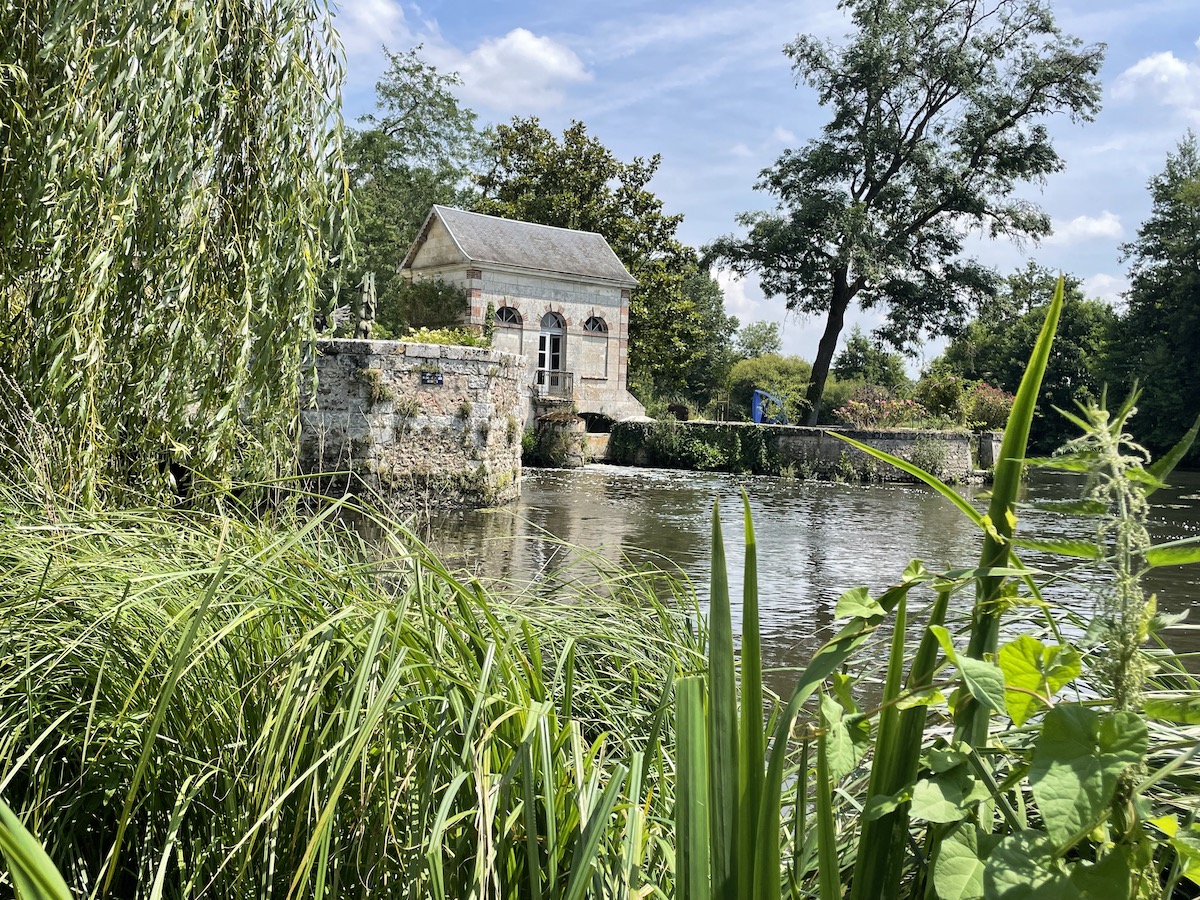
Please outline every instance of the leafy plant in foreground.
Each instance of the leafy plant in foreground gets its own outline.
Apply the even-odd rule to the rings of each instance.
[[[748,511],[741,706],[734,691],[735,671],[723,548],[714,522],[709,677],[680,680],[677,696],[680,783],[677,810],[683,898],[776,898],[789,894],[860,898],[923,896],[932,898],[1167,897],[1181,878],[1196,876],[1200,832],[1178,815],[1154,815],[1162,784],[1177,780],[1175,803],[1186,810],[1188,785],[1178,779],[1196,749],[1195,735],[1169,729],[1196,722],[1197,684],[1180,670],[1170,673],[1178,689],[1169,702],[1136,702],[1149,673],[1141,646],[1155,625],[1136,581],[1147,566],[1200,561],[1200,543],[1195,539],[1154,548],[1144,541],[1144,502],[1186,450],[1187,441],[1152,468],[1123,450],[1130,403],[1113,415],[1092,407],[1075,420],[1086,432],[1051,464],[1090,475],[1090,497],[1070,509],[1102,513],[1096,541],[1038,541],[1015,537],[1017,495],[1029,426],[1063,298],[1060,283],[1010,416],[988,513],[983,515],[936,478],[890,455],[846,441],[914,475],[948,498],[979,526],[984,540],[976,568],[931,572],[914,560],[898,583],[873,600],[864,587],[846,592],[836,612],[846,623],[803,670],[789,703],[762,716],[753,535]],[[1097,615],[1096,645],[1067,639],[1037,580],[1043,573],[1026,567],[1015,551],[1019,546],[1084,558],[1111,571],[1111,595]],[[889,617],[892,627],[883,684],[868,708],[860,707],[861,685],[840,670]],[[935,598],[911,658],[907,599],[914,588],[932,587]],[[973,588],[975,596],[962,647],[951,621],[953,596]],[[1085,685],[1083,660],[1104,659],[1097,682]],[[797,754],[793,724],[815,694]],[[1024,609],[1025,630],[1012,635],[1013,614]],[[1098,687],[1110,693],[1083,702]]]

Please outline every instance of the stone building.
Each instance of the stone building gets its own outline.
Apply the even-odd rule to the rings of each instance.
[[[630,292],[637,284],[601,235],[495,217],[434,205],[401,266],[402,275],[411,280],[439,279],[464,288],[470,299],[469,324],[483,326],[490,304],[494,312],[494,348],[526,358],[523,414],[526,421],[558,408],[573,408],[586,419],[619,421],[645,415],[644,407],[627,391],[627,354]]]

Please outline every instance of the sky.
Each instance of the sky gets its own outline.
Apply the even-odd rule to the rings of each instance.
[[[659,154],[662,163],[650,187],[663,201],[667,214],[684,214],[678,237],[696,248],[737,228],[738,213],[773,208],[774,197],[753,188],[759,174],[785,151],[817,136],[829,117],[807,85],[797,85],[782,47],[803,33],[841,44],[851,25],[835,0],[729,2],[608,0],[431,0],[420,4],[390,0],[342,0],[334,16],[347,58],[342,110],[348,125],[375,108],[375,84],[387,66],[383,48],[399,53],[422,44],[421,57],[442,71],[459,73],[458,99],[478,114],[480,124],[509,122],[513,116],[535,116],[557,134],[576,119],[622,160]],[[1089,43],[1106,43],[1102,110],[1092,123],[1074,124],[1062,115],[1046,121],[1067,168],[1020,192],[1050,214],[1055,233],[1034,246],[972,237],[965,251],[1006,275],[1032,260],[1082,279],[1086,293],[1119,306],[1128,281],[1120,244],[1132,240],[1151,209],[1147,186],[1190,127],[1200,133],[1200,0],[1051,0],[1059,28]],[[742,321],[779,321],[785,352],[813,359],[824,321],[787,312],[783,297],[765,298],[756,281],[718,273],[728,313]],[[909,370],[936,356],[943,344],[935,340],[918,349]],[[843,341],[854,323],[869,331],[879,320],[860,311],[848,317]]]

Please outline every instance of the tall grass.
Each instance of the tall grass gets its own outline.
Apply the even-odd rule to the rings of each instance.
[[[0,501],[0,795],[43,844],[77,895],[131,898],[234,897],[541,897],[621,896],[672,885],[673,726],[669,703],[677,676],[703,666],[703,651],[678,612],[666,609],[641,580],[614,578],[570,605],[511,606],[451,574],[410,536],[391,528],[382,562],[324,514],[302,524],[253,525],[236,518],[152,510],[64,514],[53,524],[9,498]]]

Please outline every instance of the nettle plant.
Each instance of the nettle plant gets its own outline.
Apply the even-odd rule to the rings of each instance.
[[[1152,547],[1146,533],[1147,501],[1189,447],[1197,428],[1155,466],[1125,432],[1134,401],[1109,414],[1102,403],[1071,417],[1083,434],[1050,459],[1024,459],[1029,427],[1062,305],[1061,281],[1008,421],[988,512],[981,513],[938,479],[906,462],[843,437],[850,444],[921,479],[951,501],[980,528],[983,546],[977,566],[936,572],[913,560],[897,583],[875,598],[863,587],[842,594],[835,613],[845,624],[812,658],[786,704],[764,703],[759,642],[755,543],[748,505],[739,692],[723,546],[714,510],[709,672],[680,680],[676,688],[679,781],[676,816],[680,898],[924,897],[944,900],[1042,898],[1170,898],[1185,878],[1200,884],[1200,827],[1194,821],[1200,769],[1193,764],[1200,721],[1200,686],[1170,654],[1150,655],[1145,644],[1172,621],[1157,615],[1140,582],[1151,567],[1200,562],[1200,537]],[[1082,499],[1050,506],[1060,512],[1094,517],[1095,531],[1084,540],[1048,540],[1018,535],[1017,498],[1022,469],[1029,463],[1077,473],[1087,480]],[[1053,606],[1058,577],[1021,562],[1025,550],[1062,555],[1103,572],[1093,614],[1086,616]],[[864,678],[860,657],[871,639],[887,641],[883,679]],[[909,618],[909,596],[931,588],[934,596],[923,624]],[[955,596],[974,594],[967,621],[954,620]]]

